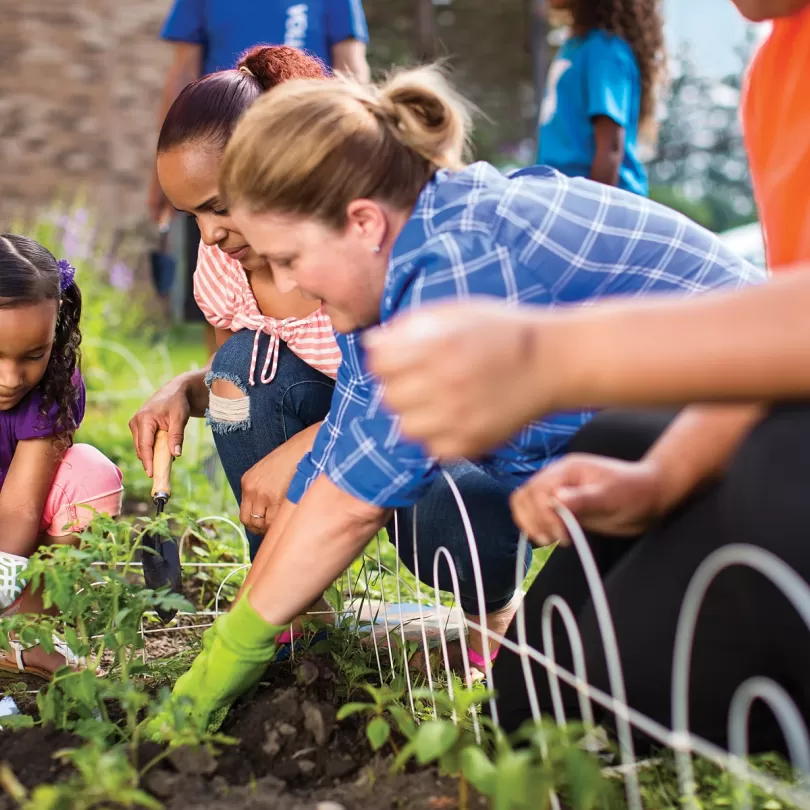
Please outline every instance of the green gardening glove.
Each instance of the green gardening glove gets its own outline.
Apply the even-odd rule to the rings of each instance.
[[[203,649],[190,668],[176,683],[171,696],[172,704],[185,697],[192,705],[191,714],[201,731],[207,730],[215,717],[220,723],[227,709],[234,700],[257,683],[276,653],[278,645],[275,639],[286,627],[269,625],[251,606],[245,595],[228,613],[218,618],[204,636]],[[159,716],[147,725],[146,735],[153,738],[161,736],[167,718]]]

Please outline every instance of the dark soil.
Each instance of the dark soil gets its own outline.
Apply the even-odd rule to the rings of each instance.
[[[337,724],[335,707],[342,702],[337,677],[326,659],[306,658],[294,667],[289,664],[273,666],[256,694],[233,708],[220,731],[239,741],[235,746],[222,747],[217,758],[205,751],[177,750],[144,777],[142,787],[161,801],[168,810],[229,808],[233,810],[424,810],[453,810],[457,807],[458,783],[431,770],[389,775],[390,760],[374,757],[366,741],[363,721],[356,717]],[[0,731],[0,762],[7,762],[25,787],[64,779],[69,771],[52,758],[54,752],[77,745],[77,739],[68,734],[38,728],[14,733]],[[154,744],[145,744],[139,753],[140,764],[148,763],[161,749]],[[0,792],[0,810],[12,810],[14,804]],[[476,797],[469,802],[470,810],[487,807],[485,801]]]
[[[26,788],[30,788],[38,784],[56,782],[68,775],[70,768],[53,759],[53,753],[68,748],[74,748],[81,743],[77,738],[67,732],[57,731],[53,729],[37,727],[14,733],[0,731],[0,761],[10,766],[13,772]],[[2,795],[0,795],[0,808],[4,807]]]

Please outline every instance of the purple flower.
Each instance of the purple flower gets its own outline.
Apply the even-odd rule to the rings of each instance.
[[[75,269],[67,259],[61,259],[57,261],[57,266],[60,278],[60,290],[63,292],[69,288],[74,283],[75,273]]]
[[[117,261],[110,269],[109,274],[109,281],[112,287],[121,291],[127,291],[131,289],[133,285],[134,275],[131,268],[121,261]]]
[[[68,255],[78,260],[87,260],[92,254],[93,233],[88,212],[85,208],[75,208],[68,214],[61,214],[56,217],[56,222],[62,231],[62,251],[64,255]]]

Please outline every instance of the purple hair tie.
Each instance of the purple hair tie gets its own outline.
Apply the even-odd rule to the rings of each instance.
[[[65,291],[74,283],[75,273],[75,269],[68,260],[64,259],[57,260],[57,266],[60,278],[60,288],[61,292]]]

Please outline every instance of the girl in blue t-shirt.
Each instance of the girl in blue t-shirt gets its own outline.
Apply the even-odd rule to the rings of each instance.
[[[42,545],[74,543],[77,533],[86,527],[96,512],[118,515],[121,507],[122,481],[120,470],[100,452],[89,445],[73,444],[73,436],[84,416],[85,391],[79,367],[81,293],[74,279],[74,269],[64,260],[57,261],[47,249],[27,237],[7,234],[0,236],[0,528],[0,616],[10,613],[44,613],[40,594],[27,587],[21,594],[19,577],[30,556]],[[41,648],[28,649],[11,637],[8,650],[0,648],[0,671],[24,672],[48,679],[57,667],[80,663],[63,642],[55,637],[55,653],[49,654]]]
[[[586,177],[644,195],[648,193],[647,176],[638,155],[639,136],[651,139],[653,133],[656,92],[663,74],[664,54],[663,23],[658,0],[550,0],[550,8],[571,12],[570,36],[560,49],[550,69],[540,116],[538,163],[550,166],[569,176]]]

